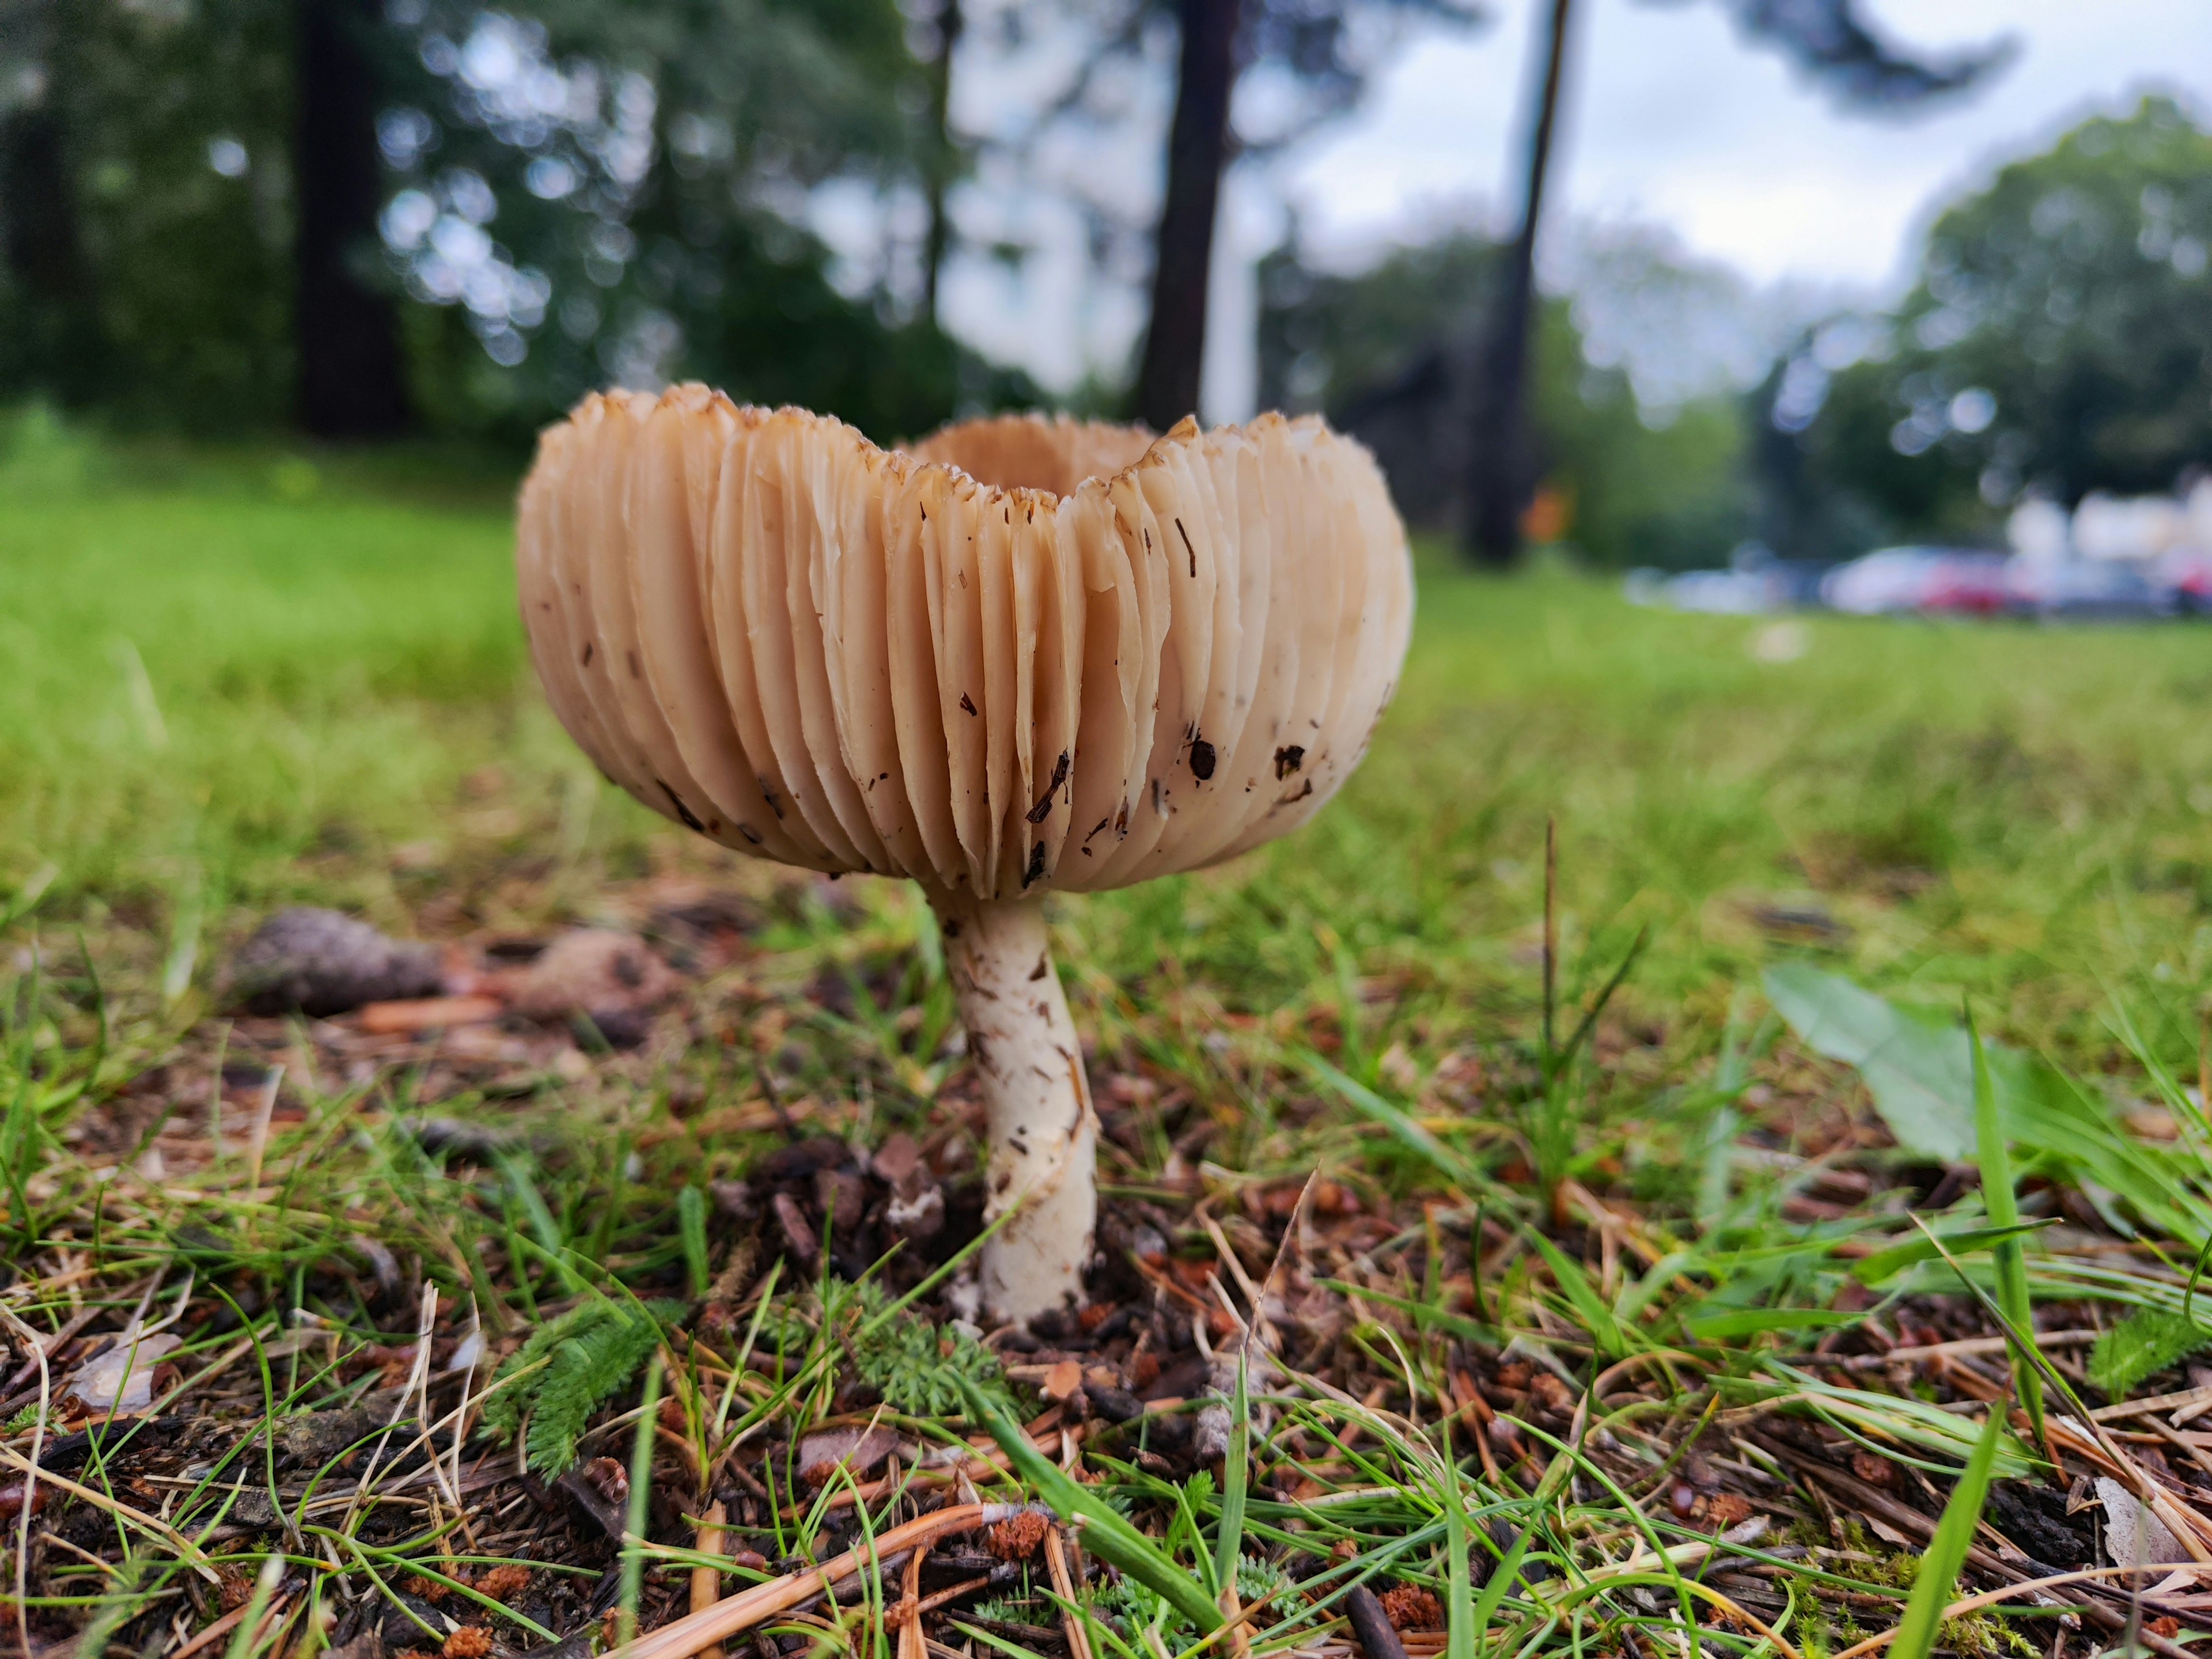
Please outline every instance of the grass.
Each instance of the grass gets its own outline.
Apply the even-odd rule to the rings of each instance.
[[[544,713],[512,610],[506,511],[497,487],[325,459],[311,475],[295,457],[160,457],[138,465],[46,428],[0,458],[0,1528],[33,1646],[162,1656],[232,1615],[229,1659],[365,1641],[465,1659],[566,1639],[571,1654],[680,1613],[692,1569],[791,1653],[1340,1653],[1354,1584],[1434,1598],[1436,1630],[1408,1615],[1412,1653],[1811,1656],[1893,1630],[1911,1596],[1910,1658],[1996,1651],[2041,1552],[2062,1548],[2065,1486],[2106,1474],[2160,1509],[2170,1528],[2211,1531],[2185,1473],[2211,1455],[2185,1431],[2124,1417],[2090,1421],[2092,1377],[2178,1389],[2212,1173],[2196,1077],[2212,974],[2212,656],[2196,629],[2049,629],[1686,618],[1637,611],[1562,567],[1477,578],[1425,555],[1421,616],[1405,684],[1374,752],[1343,799],[1295,840],[1218,872],[1064,904],[1054,914],[1105,1121],[1110,1258],[1095,1330],[1044,1332],[1033,1349],[947,1324],[973,1129],[950,1006],[926,912],[902,889],[749,866],[650,818],[605,788]],[[642,1048],[510,1033],[498,1054],[344,1023],[240,1019],[224,1010],[221,968],[269,908],[308,900],[472,950],[580,921],[639,926],[684,957],[687,991]],[[952,1225],[879,1260],[889,1176],[836,1143],[788,1145],[778,1121],[878,1146],[912,1134],[941,1175]],[[63,1400],[99,1344],[176,1312],[144,1411],[106,1423]],[[2016,1325],[2023,1294],[2048,1341],[2049,1439],[2002,1410],[2008,1368],[1975,1343]],[[2187,1607],[2069,1581],[2096,1640],[2187,1641]],[[2010,1163],[2017,1203],[1984,1205],[1898,1103],[1948,1099],[1990,1170]],[[2024,1544],[1997,1565],[1942,1495],[1961,1469],[1992,1468]],[[1892,1039],[1865,1084],[1813,1026],[1875,987]],[[1042,1391],[1072,1358],[1101,1401],[1185,1376],[1188,1402],[1121,1419]],[[796,1575],[879,1536],[922,1540],[826,1602]],[[961,1553],[959,1504],[1045,1501],[1066,1539],[993,1511],[983,1535],[1009,1559]],[[889,1428],[898,1449],[809,1479],[811,1436]],[[1556,820],[1559,1006],[1543,1006],[1547,820]],[[665,919],[722,893],[743,918],[710,940]],[[1986,1073],[1948,1047],[1963,998],[1990,1039]],[[702,1555],[718,1505],[741,1556]],[[2020,1529],[2057,1480],[2055,1534]],[[1761,973],[1792,963],[1785,1026]],[[886,1610],[988,1579],[921,1617]],[[49,1472],[43,1507],[25,1504],[27,1462]]]

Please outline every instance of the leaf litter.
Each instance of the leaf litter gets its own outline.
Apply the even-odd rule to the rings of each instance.
[[[2212,1621],[2212,1375],[2187,1364],[2212,1338],[2197,1278],[2212,1224],[2212,1129],[2194,1092],[2123,1032],[2168,1133],[2142,1139],[2105,1084],[1891,1002],[1802,963],[1770,972],[1765,1026],[1736,1023],[1707,1075],[1651,1079],[1607,1002],[1632,963],[1610,962],[1535,1039],[1369,1053],[1358,1032],[1364,985],[1306,1020],[1223,1022],[1232,1045],[1192,1032],[1188,1008],[1126,1009],[1090,1060],[1104,1122],[1104,1200],[1090,1305],[1021,1328],[981,1328],[968,1264],[981,1225],[978,1113],[936,959],[879,908],[781,878],[757,892],[633,894],[629,929],[565,947],[581,1000],[550,999],[549,940],[457,933],[416,1012],[242,1013],[165,1026],[154,994],[39,952],[9,989],[0,1070],[9,1278],[0,1288],[0,1522],[14,1607],[3,1640],[39,1655],[255,1658],[721,1654],[1147,1659],[1226,1653],[1782,1656],[2184,1650]],[[1976,1172],[2008,1176],[2013,1202],[1983,1202]]]

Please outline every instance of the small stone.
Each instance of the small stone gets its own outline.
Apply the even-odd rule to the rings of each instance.
[[[649,1034],[651,1014],[680,989],[679,979],[643,942],[631,935],[610,930],[582,929],[562,934],[509,982],[514,1010],[528,1018],[546,1022],[565,1021],[580,1015],[588,1018],[613,1047],[635,1047]]]

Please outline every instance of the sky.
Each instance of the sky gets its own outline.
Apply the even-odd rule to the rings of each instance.
[[[2124,108],[2145,89],[2174,90],[2203,109],[2212,106],[2212,7],[2196,0],[1864,0],[1868,15],[1894,40],[1934,54],[2012,36],[2019,52],[2003,72],[1975,95],[1904,118],[1846,112],[1806,83],[1778,54],[1738,39],[1723,8],[1706,0],[1581,0],[1550,199],[1569,219],[1661,228],[1692,257],[1724,263],[1759,286],[1788,285],[1881,302],[1909,283],[1921,234],[1935,210],[2009,157],[2032,152],[2093,110]],[[1220,222],[1204,401],[1208,419],[1243,418],[1254,395],[1252,262],[1279,241],[1293,206],[1304,248],[1325,263],[1350,267],[1437,222],[1492,214],[1512,192],[1525,84],[1533,70],[1531,25],[1545,0],[1494,0],[1493,23],[1478,32],[1416,37],[1378,80],[1364,106],[1267,168],[1233,174]],[[1037,260],[1021,279],[976,262],[948,284],[948,321],[980,344],[1018,357],[1063,386],[1091,360],[1112,356],[1140,319],[1129,304],[1080,276],[1073,245]]]

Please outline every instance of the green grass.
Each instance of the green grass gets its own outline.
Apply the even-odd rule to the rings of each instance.
[[[1425,556],[1416,646],[1395,707],[1364,771],[1311,830],[1222,872],[1063,906],[1079,980],[1098,994],[1172,960],[1176,984],[1238,1012],[1393,991],[1363,1013],[1364,1054],[1435,1027],[1518,1028],[1529,1018],[1544,816],[1559,817],[1565,990],[1585,992],[1642,926],[1652,941],[1620,1004],[1679,1052],[1715,1044],[1730,999],[1761,962],[1807,939],[1856,975],[1947,1009],[1970,993],[1997,1034],[2094,1065],[2116,1048],[2106,1023],[2115,994],[2171,1064],[2192,1060],[2198,999],[2212,977],[2212,638],[2197,628],[2072,629],[1807,620],[1801,659],[1761,663],[1749,647],[1767,623],[1636,611],[1602,581],[1555,572],[1489,580]],[[42,915],[167,933],[195,904],[217,928],[285,898],[327,897],[404,929],[427,890],[406,869],[434,867],[447,885],[532,865],[568,871],[556,902],[584,907],[599,875],[633,873],[679,835],[597,781],[542,708],[514,619],[503,497],[464,506],[369,493],[343,472],[304,500],[283,467],[209,465],[148,488],[112,461],[98,486],[15,491],[0,527],[0,895],[58,866]]]
[[[1806,1471],[1808,1427],[1893,1464],[1893,1492],[1962,1468],[2045,1478],[1963,1372],[1881,1371],[1863,1321],[1907,1334],[1987,1334],[1977,1298],[2033,1293],[2048,1319],[2106,1319],[2100,1300],[2165,1322],[2108,1330],[2086,1373],[2118,1394],[2172,1366],[2192,1341],[2186,1270],[2212,1213],[2212,1127],[2181,1086],[2194,1076],[2212,944],[2212,640],[2197,630],[1791,623],[1805,649],[1786,662],[1770,623],[1643,613],[1576,574],[1481,579],[1425,555],[1420,623],[1397,707],[1346,794],[1307,832],[1226,869],[1065,902],[1056,914],[1076,1016],[1097,1044],[1109,1206],[1170,1232],[1182,1265],[1262,1274],[1291,1229],[1274,1201],[1319,1169],[1365,1206],[1314,1217],[1288,1291],[1294,1340],[1239,1376],[1256,1421],[1237,1414],[1226,1463],[1178,1468],[1094,1419],[1079,1486],[1018,1425],[1043,1403],[988,1352],[923,1319],[922,1266],[892,1257],[884,1285],[793,1268],[770,1220],[740,1222],[709,1184],[754,1169],[768,1138],[714,1109],[779,1074],[854,1140],[964,1133],[950,1000],[925,911],[905,888],[781,884],[644,813],[599,783],[530,683],[499,486],[388,464],[157,456],[150,471],[50,434],[46,451],[0,456],[0,1308],[44,1334],[174,1304],[184,1344],[162,1407],[212,1425],[208,1444],[78,1446],[80,1486],[26,1603],[50,1637],[92,1621],[91,1650],[169,1652],[220,1609],[179,1565],[219,1551],[233,1600],[259,1581],[273,1627],[238,1626],[234,1659],[309,1657],[391,1585],[533,1562],[547,1599],[518,1607],[507,1635],[572,1634],[674,1610],[715,1471],[754,1470],[732,1533],[769,1565],[728,1565],[729,1589],[913,1521],[901,1504],[951,1486],[915,1461],[887,1493],[796,1486],[793,1439],[835,1419],[946,1446],[988,1430],[1016,1474],[971,1471],[982,1494],[1087,1515],[1087,1550],[1128,1575],[1073,1606],[1103,1659],[1179,1655],[1232,1579],[1249,1604],[1279,1593],[1253,1650],[1285,1654],[1340,1627],[1341,1597],[1370,1580],[1432,1592],[1449,1624],[1448,1656],[1677,1652],[1771,1659],[1741,1597],[1808,1654],[1888,1624],[1904,1604],[1910,1557],[1870,1554]],[[653,1044],[492,1092],[433,1063],[435,1041],[343,1076],[330,1028],[227,1027],[205,996],[223,945],[282,902],[354,907],[435,938],[586,917],[640,877],[701,876],[774,901],[732,966],[697,981]],[[408,1494],[422,1421],[467,1456],[531,1459],[545,1474],[576,1449],[632,1478],[613,1528],[629,1535],[580,1547],[496,1483],[457,1517]],[[2021,1225],[1947,1182],[1935,1239],[1890,1200],[1938,1160],[1912,1151],[1911,1103],[1942,1096],[1962,995],[1990,1032],[1990,1092],[1950,1102],[2022,1176]],[[1919,1540],[1937,1567],[1919,1583],[1909,1645],[1991,1654],[1996,1625],[1943,1620],[1979,1476]],[[1539,1038],[1546,821],[1559,824],[1564,1040],[1644,937],[1620,990],[1571,1054]],[[224,1058],[283,1064],[285,1107],[249,1190],[247,1106],[219,1091]],[[1711,1528],[1674,1502],[1756,1492],[1774,1530],[1708,1574]],[[2154,1151],[2062,1072],[2157,1101],[2181,1138]],[[957,1613],[1030,1630],[1066,1611],[1039,1571],[1023,1592]],[[486,1346],[466,1381],[418,1342],[418,1291],[434,1287],[449,1355],[478,1328]],[[0,1449],[24,1458],[58,1431],[20,1378]],[[801,1625],[820,1650],[883,1658],[866,1613]],[[1156,1278],[1122,1309],[1154,1321],[1204,1303]],[[1826,1176],[1859,1176],[1865,1206],[1790,1211]],[[424,1137],[418,1113],[505,1137],[475,1146]],[[2083,1231],[2130,1217],[2168,1245]],[[842,971],[850,1017],[815,988]]]

